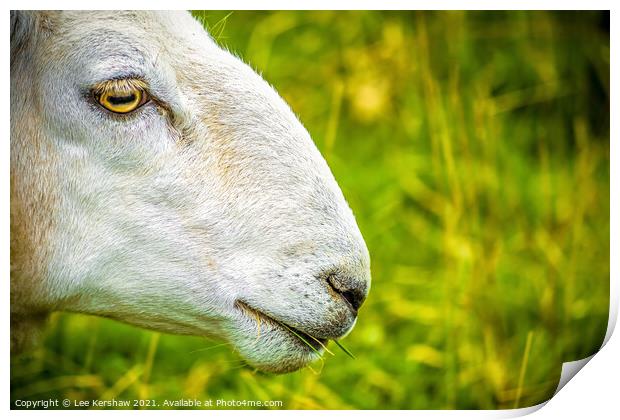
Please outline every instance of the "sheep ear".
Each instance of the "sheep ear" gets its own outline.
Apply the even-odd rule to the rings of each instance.
[[[53,26],[52,22],[55,12],[50,12],[23,10],[10,10],[10,23],[11,33],[10,37],[11,55],[11,64],[21,54],[22,54],[38,35],[47,31],[51,30]]]

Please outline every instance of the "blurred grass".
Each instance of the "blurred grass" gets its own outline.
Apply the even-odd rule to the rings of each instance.
[[[98,318],[74,315],[54,315],[44,347],[11,362],[11,398],[201,398],[282,400],[286,409],[354,408],[373,409],[493,409],[534,405],[550,397],[558,382],[562,362],[586,357],[598,349],[606,331],[609,299],[609,13],[583,12],[195,12],[219,42],[239,54],[273,84],[303,121],[329,163],[355,213],[372,257],[373,288],[353,333],[342,342],[357,356],[353,361],[331,343],[335,356],[326,355],[326,363],[296,373],[275,377],[250,371],[228,348],[197,338],[162,335]]]

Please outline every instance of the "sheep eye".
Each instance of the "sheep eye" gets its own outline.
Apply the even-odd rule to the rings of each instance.
[[[100,106],[112,112],[120,114],[126,114],[134,111],[146,103],[150,100],[149,96],[146,90],[147,86],[143,81],[132,79],[122,79],[120,80],[112,80],[101,83],[93,88],[93,95]]]

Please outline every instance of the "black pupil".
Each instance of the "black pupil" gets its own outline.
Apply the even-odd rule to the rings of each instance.
[[[136,94],[135,93],[131,93],[131,94],[123,96],[108,96],[107,101],[113,105],[121,105],[130,103],[134,102],[136,98]]]

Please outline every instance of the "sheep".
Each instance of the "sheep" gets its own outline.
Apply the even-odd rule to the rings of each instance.
[[[275,90],[247,65],[218,45],[188,12],[121,11],[12,11],[10,76],[11,130],[10,204],[11,254],[11,351],[20,352],[37,341],[51,312],[64,311],[102,316],[157,331],[217,338],[231,344],[249,364],[267,372],[282,373],[299,369],[318,358],[328,341],[349,334],[370,288],[370,256],[356,221],[328,166],[305,129]]]

